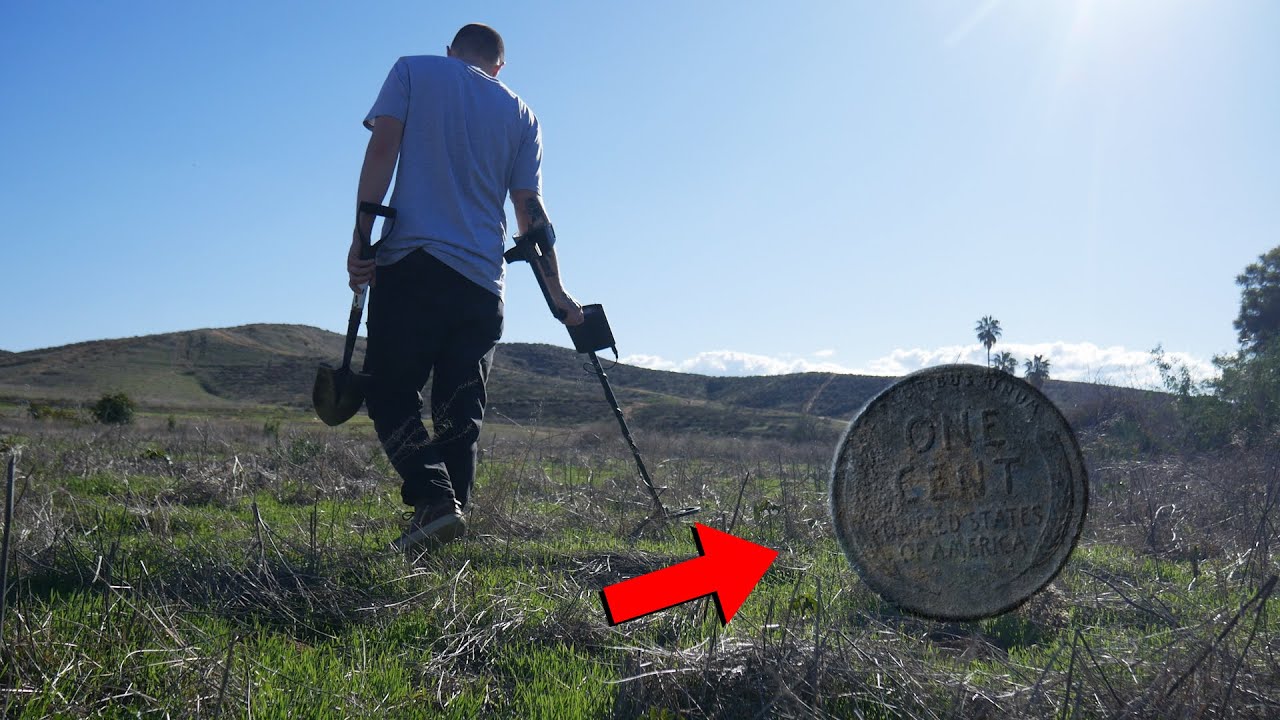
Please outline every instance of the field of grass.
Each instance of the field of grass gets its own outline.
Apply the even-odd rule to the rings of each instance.
[[[630,718],[1277,717],[1280,713],[1280,631],[1274,614],[1279,457],[1255,450],[1200,457],[1127,457],[1098,438],[1084,438],[1091,475],[1091,514],[1079,548],[1057,580],[1017,611],[977,623],[942,623],[903,615],[868,591],[843,558],[830,527],[826,491],[831,444],[646,435],[637,438],[668,506],[702,505],[696,520],[779,550],[781,555],[732,622],[721,628],[711,600],[699,600],[612,628],[597,596],[603,586],[695,556],[687,524],[649,528],[638,540],[628,537],[649,509],[628,453],[616,433],[488,426],[467,539],[412,562],[384,549],[403,523],[396,482],[367,425],[322,430],[300,418],[143,417],[126,429],[30,419],[12,407],[0,414],[0,457],[20,451],[0,677],[0,711],[7,717],[399,717]]]

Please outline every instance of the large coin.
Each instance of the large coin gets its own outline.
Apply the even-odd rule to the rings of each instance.
[[[1056,407],[1033,386],[1004,372],[972,365],[947,365],[907,375],[871,400],[849,425],[833,460],[831,499],[835,529],[846,554],[867,584],[884,598],[910,612],[938,619],[961,620],[988,617],[1014,608],[1052,580],[1072,553],[1085,519],[1088,487],[1085,466],[1073,431]]]

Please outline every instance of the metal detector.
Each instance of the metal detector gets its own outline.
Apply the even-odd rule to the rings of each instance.
[[[623,435],[632,453],[641,478],[654,506],[654,512],[630,533],[634,539],[650,522],[674,520],[700,512],[700,506],[691,506],[672,512],[666,510],[659,497],[659,488],[655,487],[633,438],[607,376],[596,353],[609,348],[617,360],[618,354],[615,341],[602,306],[598,304],[582,305],[584,320],[580,325],[567,327],[577,352],[586,354],[590,362],[590,372],[600,380],[606,398],[620,426]],[[563,320],[565,313],[555,305],[538,262],[544,257],[546,233],[531,232],[515,237],[515,246],[503,255],[508,264],[523,261],[529,263],[549,309],[558,320]]]

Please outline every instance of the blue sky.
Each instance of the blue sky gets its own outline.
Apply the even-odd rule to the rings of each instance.
[[[342,332],[349,300],[343,265],[357,176],[368,132],[359,125],[391,63],[402,54],[440,54],[461,24],[487,21],[506,37],[508,65],[499,76],[534,108],[544,125],[545,189],[567,287],[583,302],[604,302],[624,357],[650,366],[725,374],[827,369],[896,374],[939,362],[984,360],[972,328],[983,314],[998,317],[1005,333],[996,350],[1049,355],[1057,377],[1150,383],[1146,352],[1158,343],[1196,364],[1235,347],[1236,274],[1280,241],[1280,3],[1258,0],[974,0],[758,3],[732,2],[420,3],[6,3],[1,10],[0,212],[8,290],[18,309],[0,329],[0,349],[22,350],[83,340],[257,322],[303,323]],[[570,344],[522,266],[508,274],[506,340]]]

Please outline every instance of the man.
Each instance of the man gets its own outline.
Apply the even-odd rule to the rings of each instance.
[[[360,176],[357,201],[381,203],[399,162],[391,204],[398,212],[393,227],[378,245],[375,260],[360,260],[360,236],[369,234],[374,217],[362,214],[348,256],[349,283],[353,290],[368,282],[371,286],[365,371],[372,376],[365,400],[381,444],[402,480],[401,499],[414,508],[409,525],[392,546],[404,551],[447,543],[466,531],[461,511],[468,501],[475,474],[477,445],[486,399],[485,383],[503,326],[503,246],[506,234],[505,197],[510,194],[520,234],[544,233],[555,242],[541,199],[541,134],[533,112],[496,77],[504,64],[503,38],[490,27],[472,23],[459,30],[444,56],[401,57],[394,65],[364,123],[372,132]],[[553,249],[534,268],[543,275],[567,326],[582,322],[581,306],[564,291]],[[430,375],[433,439],[422,422],[422,387]]]

